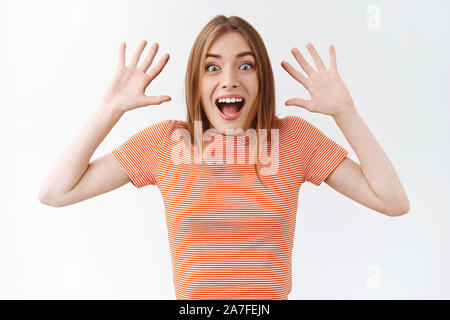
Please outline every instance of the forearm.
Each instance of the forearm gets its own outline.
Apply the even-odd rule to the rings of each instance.
[[[409,202],[406,194],[393,166],[385,153],[374,137],[354,106],[353,106],[333,116],[336,123],[355,152],[359,160],[362,171],[369,185],[378,198],[393,208],[402,210],[409,207]]]
[[[89,162],[96,149],[120,118],[120,114],[112,111],[111,105],[103,104],[92,114],[88,121],[72,140],[58,158],[51,169],[40,190],[39,199],[50,199],[55,198],[59,195],[65,194],[75,187],[88,168]]]

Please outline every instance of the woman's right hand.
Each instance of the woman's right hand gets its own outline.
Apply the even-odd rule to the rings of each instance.
[[[108,107],[113,109],[112,111],[122,114],[130,110],[141,107],[160,104],[171,100],[170,96],[145,96],[145,89],[162,70],[166,64],[169,58],[169,54],[164,54],[156,65],[148,72],[147,71],[153,61],[159,46],[158,43],[153,43],[147,56],[138,68],[137,66],[141,54],[145,47],[147,42],[143,40],[137,49],[129,65],[125,66],[125,53],[126,43],[122,42],[120,46],[119,55],[118,68],[114,78],[109,87],[102,100],[102,105],[108,105]]]

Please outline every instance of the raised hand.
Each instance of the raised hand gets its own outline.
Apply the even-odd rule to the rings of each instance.
[[[171,100],[170,96],[145,96],[145,89],[162,70],[166,64],[169,58],[169,54],[164,54],[156,65],[148,72],[147,71],[152,63],[157,51],[159,47],[158,43],[153,43],[147,56],[141,63],[139,67],[137,65],[139,61],[141,54],[145,47],[147,42],[143,40],[137,49],[128,66],[125,63],[125,55],[126,43],[122,42],[120,46],[118,66],[115,76],[103,98],[102,104],[107,104],[116,110],[115,111],[121,113],[137,108],[149,105],[154,105],[163,103]]]
[[[295,105],[306,109],[310,111],[334,116],[341,112],[354,107],[353,101],[347,88],[338,73],[337,69],[335,49],[333,45],[329,45],[330,65],[328,70],[312,44],[308,43],[306,47],[310,53],[318,70],[314,70],[311,66],[305,59],[297,48],[293,48],[291,51],[297,61],[309,77],[305,76],[285,61],[281,62],[282,67],[295,79],[303,85],[307,89],[311,96],[311,100],[307,100],[299,98],[293,98],[286,101],[285,105]]]

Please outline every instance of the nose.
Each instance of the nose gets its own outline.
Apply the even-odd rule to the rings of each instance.
[[[237,75],[237,72],[235,72],[229,68],[228,68],[223,72],[222,87],[224,88],[229,87],[231,88],[238,87],[240,83],[239,84],[239,79]]]

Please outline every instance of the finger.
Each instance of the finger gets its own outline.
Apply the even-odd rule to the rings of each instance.
[[[293,105],[301,107],[306,109],[309,111],[311,111],[312,103],[311,105],[311,100],[307,100],[299,98],[294,98],[287,100],[285,103],[286,106],[289,106]]]
[[[310,75],[316,71],[310,66],[310,65],[304,58],[301,54],[299,50],[297,48],[293,48],[291,51],[297,61],[305,72],[309,75]]]
[[[322,60],[314,47],[311,43],[308,43],[306,46],[312,57],[315,63],[318,70],[326,70],[325,66]]]
[[[146,40],[143,40],[139,45],[134,54],[133,57],[130,62],[130,66],[136,67],[138,63],[140,56],[145,47],[146,43],[147,43]]]
[[[144,72],[147,72],[148,69],[152,63],[157,52],[159,47],[159,44],[155,42],[156,43],[153,43],[145,59],[141,64],[140,68],[138,68]]]
[[[167,53],[163,55],[159,61],[151,70],[148,74],[149,76],[149,81],[152,81],[155,77],[159,75],[162,70],[165,66],[170,57]]]
[[[332,45],[329,46],[330,62],[330,69],[333,69],[337,71],[337,65],[336,58],[335,47]]]
[[[121,67],[125,65],[125,54],[126,44],[125,42],[121,42],[119,49],[119,58],[118,63],[120,68]]]
[[[298,81],[307,89],[308,89],[307,78],[304,76],[287,62],[288,61],[283,61],[282,60],[281,65],[292,77]]]

